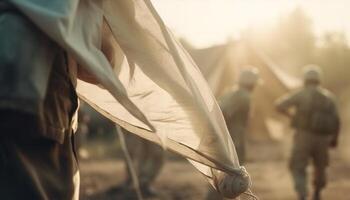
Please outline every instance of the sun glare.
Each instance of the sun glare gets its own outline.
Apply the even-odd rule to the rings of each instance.
[[[338,31],[343,30],[350,32],[350,25],[346,26],[345,19],[350,17],[350,15],[346,10],[344,4],[350,4],[345,0],[334,0],[330,5],[329,1],[301,0],[209,0],[153,0],[157,9],[170,28],[172,28],[176,34],[189,40],[196,46],[208,46],[217,43],[224,43],[228,38],[239,37],[242,31],[251,27],[264,29],[279,21],[281,17],[286,15],[298,6],[305,10],[314,22],[314,26],[316,33],[318,33],[334,29]]]

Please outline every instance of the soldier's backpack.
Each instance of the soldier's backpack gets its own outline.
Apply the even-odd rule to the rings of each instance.
[[[340,125],[339,118],[335,103],[333,102],[331,98],[321,92],[317,92],[313,94],[312,99],[311,111],[309,117],[309,125],[308,129],[312,132],[317,134],[326,135],[337,134]]]

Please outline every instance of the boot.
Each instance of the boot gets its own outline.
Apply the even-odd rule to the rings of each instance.
[[[159,192],[150,186],[146,185],[148,186],[141,186],[140,188],[141,192],[144,197],[155,197],[159,195]]]
[[[302,195],[299,195],[299,200],[306,200],[307,199],[306,196]]]
[[[321,200],[321,190],[319,189],[315,189],[313,197],[313,200]]]

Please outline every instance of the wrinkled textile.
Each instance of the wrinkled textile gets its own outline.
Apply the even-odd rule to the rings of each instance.
[[[165,36],[163,31],[169,31],[158,22],[155,15],[149,11],[148,4],[141,1],[132,2],[128,1],[122,1],[114,2],[110,1],[104,6],[106,19],[119,45],[118,54],[126,54],[118,57],[123,59],[119,66],[115,66],[116,72],[128,92],[129,97],[145,114],[147,118],[156,129],[156,134],[152,133],[149,128],[139,121],[129,117],[118,105],[106,91],[99,90],[92,93],[92,86],[86,83],[82,83],[77,87],[82,98],[127,130],[147,139],[157,143],[190,159],[195,166],[207,177],[213,178],[213,170],[209,166],[226,171],[232,171],[238,164],[233,144],[228,133],[219,108],[198,69],[187,54],[171,35]],[[130,122],[132,126],[122,121]],[[170,48],[169,43],[175,46]],[[178,54],[176,58],[173,54]]]
[[[102,87],[95,86],[85,82],[79,82],[77,89],[80,97],[101,113],[127,130],[135,134],[160,145],[189,159],[191,163],[215,185],[216,174],[228,173],[242,175],[237,171],[241,171],[233,143],[229,135],[221,112],[205,80],[198,69],[182,46],[177,42],[163,23],[148,0],[117,0],[87,0],[83,1],[75,0],[53,0],[49,5],[41,0],[29,0],[24,2],[20,0],[12,0],[16,6],[31,18],[33,22],[65,49],[77,60],[79,64],[92,74],[96,76]],[[114,61],[110,64],[100,50],[102,19],[103,15],[113,34],[112,42],[115,48]]]
[[[140,120],[150,128],[152,127],[144,115],[130,100],[126,95],[126,90],[115,76],[107,59],[101,51],[101,34],[103,14],[102,5],[103,0],[88,0],[84,1],[78,0],[52,0],[48,4],[46,0],[9,0],[13,5],[25,15],[40,29],[49,37],[63,48],[77,60],[79,64],[85,67],[87,71],[94,75],[99,81],[127,111],[128,114],[133,116]]]

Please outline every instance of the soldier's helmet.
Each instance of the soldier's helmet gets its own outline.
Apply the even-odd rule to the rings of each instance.
[[[253,67],[248,67],[250,68],[243,69],[240,74],[239,78],[239,82],[238,83],[243,86],[255,86],[257,83],[259,79],[259,70],[257,68]]]
[[[304,82],[309,82],[311,81],[316,82],[320,82],[321,80],[322,71],[320,67],[316,65],[306,65],[304,68]]]

